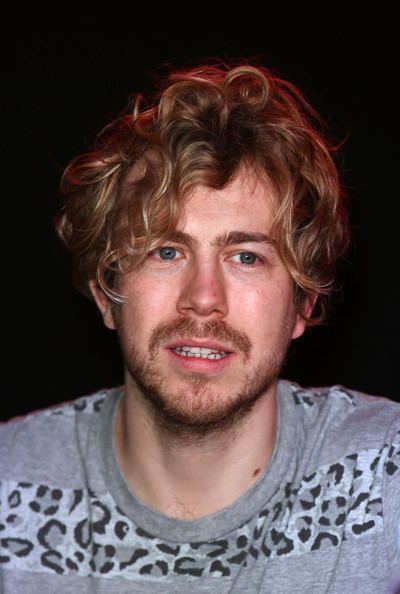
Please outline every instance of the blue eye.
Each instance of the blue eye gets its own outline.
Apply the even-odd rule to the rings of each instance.
[[[258,259],[258,256],[250,252],[240,252],[242,253],[236,255],[235,257],[238,257],[241,264],[250,265],[255,264]]]
[[[172,247],[163,247],[158,250],[158,253],[161,259],[166,260],[172,260],[176,257],[177,253],[176,249]]]

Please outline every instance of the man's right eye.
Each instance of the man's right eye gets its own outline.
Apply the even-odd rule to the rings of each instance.
[[[172,260],[177,256],[178,252],[178,250],[172,247],[162,247],[160,248],[153,253],[157,255],[163,260]]]

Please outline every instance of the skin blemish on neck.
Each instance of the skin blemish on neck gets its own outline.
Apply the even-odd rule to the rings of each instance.
[[[260,468],[256,468],[253,473],[253,477],[256,477],[260,472]]]

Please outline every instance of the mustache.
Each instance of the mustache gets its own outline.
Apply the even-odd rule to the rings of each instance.
[[[249,358],[252,347],[252,343],[246,334],[233,328],[225,322],[220,320],[209,320],[201,324],[195,320],[185,319],[178,319],[167,323],[161,324],[154,329],[150,338],[149,349],[151,356],[154,357],[161,344],[175,339],[196,338],[213,338],[226,344],[233,347],[232,350],[237,351],[243,354],[246,360]]]

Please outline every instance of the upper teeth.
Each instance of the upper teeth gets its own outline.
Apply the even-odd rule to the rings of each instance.
[[[184,346],[182,347],[175,347],[173,350],[177,353],[182,356],[191,357],[202,358],[215,359],[219,359],[227,355],[227,353],[223,351],[219,351],[215,349],[200,347]]]

